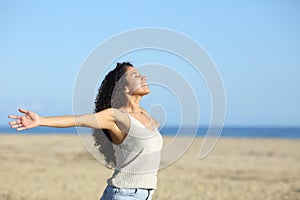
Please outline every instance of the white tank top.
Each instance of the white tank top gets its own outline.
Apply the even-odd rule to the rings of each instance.
[[[143,124],[133,117],[129,115],[130,121],[130,125],[129,130],[127,135],[122,143],[118,145],[114,145],[116,160],[116,167],[114,172],[111,178],[106,181],[110,185],[121,188],[132,188],[157,189],[157,175],[159,167],[160,161],[160,155],[163,143],[162,137],[155,125],[153,126],[153,130],[146,128]],[[151,124],[154,124],[153,119]]]

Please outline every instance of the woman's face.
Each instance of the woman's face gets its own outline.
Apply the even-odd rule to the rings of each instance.
[[[141,96],[146,95],[150,93],[150,90],[146,81],[146,77],[140,74],[138,70],[136,68],[132,67],[128,67],[125,74],[126,76],[127,85],[126,88],[126,93],[130,95],[139,95]]]

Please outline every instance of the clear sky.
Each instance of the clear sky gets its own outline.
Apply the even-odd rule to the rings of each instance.
[[[227,101],[226,125],[291,126],[300,126],[300,36],[300,3],[296,0],[279,1],[275,0],[257,1],[259,0],[239,1],[136,1],[126,1],[7,1],[0,1],[0,22],[1,26],[0,39],[0,82],[1,88],[0,125],[8,123],[7,114],[17,114],[17,108],[22,107],[35,111],[42,115],[51,115],[72,114],[72,95],[74,83],[81,64],[92,50],[99,44],[108,38],[121,32],[140,27],[157,27],[171,29],[182,33],[192,38],[204,47],[215,63],[222,77],[226,91]],[[209,123],[209,100],[207,106],[203,105],[201,123],[205,124]],[[135,64],[143,64],[143,60],[136,60],[133,54],[129,59]],[[176,121],[169,115],[171,124]],[[145,63],[150,62],[150,58],[145,58]],[[160,60],[153,59],[153,63]]]

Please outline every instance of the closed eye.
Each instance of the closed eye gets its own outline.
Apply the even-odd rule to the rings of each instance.
[[[139,77],[141,75],[137,73],[134,73],[133,72],[132,77]]]

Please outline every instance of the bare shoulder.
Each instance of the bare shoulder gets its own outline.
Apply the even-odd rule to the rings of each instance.
[[[97,113],[96,112],[98,122],[101,126],[100,128],[108,130],[112,139],[113,144],[119,144],[123,141],[127,134],[129,129],[130,123],[129,117],[123,112],[115,108],[108,108]]]
[[[112,110],[114,121],[118,128],[124,133],[128,133],[128,132],[130,125],[130,121],[128,113],[125,112],[121,110],[114,108],[112,108]]]

